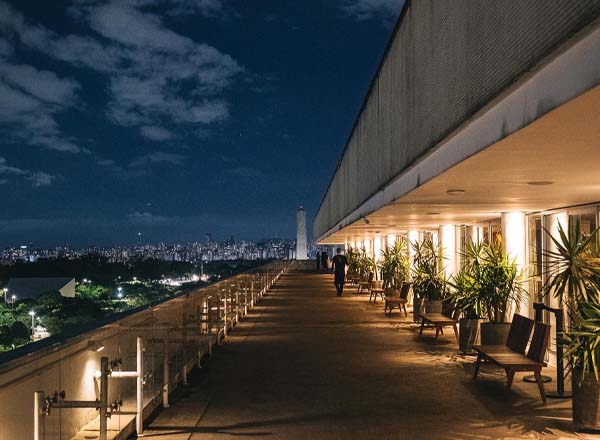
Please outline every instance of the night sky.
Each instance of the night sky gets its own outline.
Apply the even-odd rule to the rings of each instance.
[[[106,245],[139,242],[138,231],[145,242],[181,242],[202,240],[208,231],[216,238],[255,239],[271,237],[294,237],[296,206],[304,204],[311,224],[401,7],[402,0],[82,0],[76,1],[0,0],[0,247],[32,242],[36,246],[68,245]]]

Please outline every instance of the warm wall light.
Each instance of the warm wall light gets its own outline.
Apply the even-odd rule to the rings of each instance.
[[[89,341],[88,342],[88,349],[89,351],[100,352],[105,348],[104,344],[100,341],[95,341],[91,340]]]

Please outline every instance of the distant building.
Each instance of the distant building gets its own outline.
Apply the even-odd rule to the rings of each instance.
[[[74,278],[64,277],[28,277],[26,278],[11,278],[6,286],[10,295],[15,295],[17,299],[32,298],[36,298],[44,293],[53,292],[59,292],[62,297],[74,297],[76,283]]]
[[[296,260],[307,260],[307,240],[306,217],[306,213],[303,208],[301,205],[297,212],[297,230],[296,253]]]

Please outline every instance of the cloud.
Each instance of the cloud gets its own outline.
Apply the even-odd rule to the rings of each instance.
[[[230,86],[243,69],[235,59],[212,46],[196,41],[169,28],[161,16],[155,13],[158,9],[175,17],[186,14],[200,14],[207,17],[225,14],[225,3],[221,0],[78,0],[69,9],[70,15],[87,29],[87,33],[63,35],[43,26],[28,22],[21,13],[0,0],[0,51],[7,52],[1,44],[6,38],[19,40],[25,47],[80,68],[89,69],[106,76],[108,99],[106,114],[117,125],[138,127],[141,135],[149,139],[163,137],[167,134],[142,128],[158,126],[167,121],[176,125],[186,125],[185,132],[193,135],[197,128],[225,120],[229,115],[228,103],[223,98],[223,90]],[[46,125],[50,130],[34,139],[41,145],[61,151],[82,152],[73,140],[62,136],[53,116],[71,104],[79,86],[74,80],[57,77],[54,73],[37,71],[31,66],[12,66],[5,69],[5,84],[41,102],[54,104],[56,108],[44,112]],[[36,87],[36,75],[49,85],[53,80],[57,87]],[[18,70],[27,73],[29,80],[18,83]],[[35,105],[20,99],[21,104]],[[64,142],[57,142],[61,136]]]
[[[33,187],[38,187],[51,185],[52,181],[56,178],[54,176],[44,172],[35,172],[26,178],[31,181]]]
[[[175,137],[173,133],[166,129],[158,126],[142,126],[140,129],[140,134],[147,139],[159,142],[171,140]]]
[[[132,160],[129,166],[135,168],[140,167],[144,167],[161,164],[179,166],[183,165],[185,162],[186,156],[180,154],[161,152],[157,152],[149,154],[138,156]]]
[[[386,24],[393,22],[399,15],[405,0],[341,0],[341,7],[343,14],[358,21],[373,20],[371,19],[380,20]]]
[[[175,223],[180,219],[177,217],[169,217],[157,215],[144,211],[144,212],[135,211],[127,215],[127,219],[132,223],[137,224],[146,224],[144,225],[153,224],[160,224]]]
[[[76,93],[80,86],[76,81],[66,78],[60,78],[53,72],[41,70],[29,65],[18,64],[12,64],[1,58],[0,59],[0,127],[6,132],[8,141],[24,143],[62,152],[81,153],[85,150],[63,135],[54,117],[74,105],[77,98]]]
[[[10,85],[17,88],[42,101],[60,106],[73,103],[76,97],[76,91],[81,87],[78,83],[71,79],[59,78],[54,72],[39,70],[32,66],[28,65],[17,65],[6,63],[0,63],[0,76]]]
[[[38,187],[51,185],[56,176],[40,171],[31,171],[26,169],[22,169],[8,164],[4,157],[0,157],[0,176],[5,176],[0,179],[2,184],[8,183],[7,176],[16,176],[31,182],[33,187]]]

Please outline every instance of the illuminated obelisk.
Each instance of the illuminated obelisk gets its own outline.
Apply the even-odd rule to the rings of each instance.
[[[297,212],[297,229],[296,252],[296,260],[305,260],[308,258],[307,253],[307,240],[306,217],[306,213],[301,205]]]

